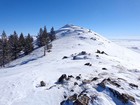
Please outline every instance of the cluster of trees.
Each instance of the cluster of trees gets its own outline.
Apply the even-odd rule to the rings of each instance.
[[[6,35],[5,31],[3,31],[1,36],[0,39],[0,66],[4,67],[5,65],[6,64],[13,60],[17,59],[20,56],[24,54],[24,55],[28,55],[30,53],[34,50],[33,37],[29,34],[26,36],[22,35],[24,34],[22,32],[18,37],[18,35],[15,30],[14,33],[8,36]],[[40,47],[44,46],[44,56],[46,53],[46,49],[50,49],[52,46],[51,42],[55,39],[55,32],[53,26],[51,29],[50,33],[48,33],[46,28],[45,26],[43,30],[41,27],[37,36],[37,43],[36,43],[38,47]]]
[[[33,51],[34,47],[33,46],[33,39],[29,33],[25,38],[22,32],[18,38],[18,35],[15,30],[14,33],[12,35],[8,36],[6,35],[5,31],[3,31],[0,39],[0,66],[3,66],[7,63],[18,58],[20,55],[24,53],[26,55]]]
[[[40,47],[44,46],[44,57],[46,54],[46,50],[47,50],[51,49],[52,45],[52,43],[51,42],[56,39],[55,34],[55,32],[53,26],[48,34],[47,30],[45,25],[44,28],[45,29],[40,28],[37,38],[37,43],[38,47]]]

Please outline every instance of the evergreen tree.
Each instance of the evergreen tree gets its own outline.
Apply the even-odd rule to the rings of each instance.
[[[41,41],[43,41],[44,51],[44,57],[46,54],[46,50],[48,50],[50,46],[50,42],[51,42],[49,35],[47,32],[46,26],[44,26],[43,36],[43,40]]]
[[[6,63],[10,62],[10,53],[8,41],[7,36],[5,32],[6,31],[3,31],[1,36],[0,43],[0,66],[3,66],[4,67]]]
[[[25,55],[29,54],[30,53],[34,50],[33,41],[33,39],[30,35],[29,33],[28,35],[25,39],[25,45],[24,49]]]
[[[40,28],[37,38],[37,43],[38,47],[44,46],[42,44],[42,40],[43,30],[44,29]]]
[[[49,36],[47,32],[46,26],[44,26],[43,35],[41,36],[43,36],[42,40],[43,44],[42,42],[43,46],[48,44],[50,40]]]
[[[51,41],[52,41],[56,39],[54,28],[52,27],[50,31],[50,37]]]
[[[23,51],[25,46],[25,39],[23,33],[21,33],[19,39],[19,43],[20,51]]]
[[[10,35],[9,38],[10,49],[12,54],[12,59],[17,59],[18,55],[19,56],[20,49],[19,45],[20,47],[19,42],[18,36],[15,30],[13,34],[14,35]]]
[[[46,46],[50,41],[49,34],[48,36],[47,30],[45,25],[44,27],[44,31],[41,27],[37,38],[37,44],[39,47],[44,46]]]

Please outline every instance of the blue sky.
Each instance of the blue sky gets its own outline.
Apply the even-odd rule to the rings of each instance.
[[[19,33],[23,32],[26,35],[29,31],[33,36],[37,34],[40,27],[44,27],[45,24],[46,26],[48,30],[48,32],[53,25],[55,29],[57,29],[68,23],[68,24],[72,24],[77,25],[91,29],[101,34],[106,37],[111,38],[135,38],[140,37],[140,0],[0,0],[0,31],[5,30],[7,34],[11,34],[15,30]]]

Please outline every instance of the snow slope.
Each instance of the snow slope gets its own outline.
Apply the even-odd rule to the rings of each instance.
[[[140,64],[139,66],[140,58],[140,54],[132,51],[128,49],[117,45],[103,37],[97,33],[87,29],[78,26],[70,25],[66,25],[55,32],[57,32],[57,39],[53,43],[53,47],[50,52],[47,53],[45,57],[43,57],[43,48],[36,49],[36,50],[26,57],[20,58],[12,62],[8,65],[9,67],[0,70],[0,105],[60,105],[63,100],[63,105],[73,105],[75,100],[69,98],[75,94],[80,96],[86,94],[90,99],[88,103],[90,105],[140,105]],[[65,79],[62,83],[57,83],[58,79],[62,74],[71,75],[69,79]],[[122,95],[125,94],[131,96],[131,100],[129,98],[125,104]],[[40,88],[40,81],[44,81],[46,84],[46,86]],[[102,54],[97,53],[96,54],[97,50],[106,52]],[[61,59],[66,55],[65,59]],[[92,65],[84,65],[87,63]]]

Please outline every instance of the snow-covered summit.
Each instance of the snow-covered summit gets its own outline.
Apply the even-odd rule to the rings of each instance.
[[[67,24],[62,27],[63,28],[69,28],[74,26],[76,25],[71,24]]]
[[[137,53],[130,50],[117,45],[103,37],[97,33],[88,29],[73,25],[65,25],[65,26],[56,31],[57,39],[53,42],[53,46],[50,53],[49,51],[44,58],[43,55],[43,48],[38,49],[34,51],[29,55],[14,61],[9,64],[10,68],[0,69],[0,105],[62,105],[74,105],[72,104],[79,105],[78,101],[82,105],[140,105],[140,76],[140,64],[139,66],[140,58],[140,54]],[[41,81],[44,81],[46,85],[41,87]]]

